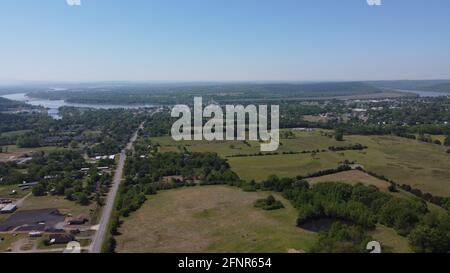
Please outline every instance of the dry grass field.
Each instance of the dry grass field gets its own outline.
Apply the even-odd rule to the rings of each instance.
[[[164,191],[150,197],[143,207],[126,219],[120,230],[123,235],[117,236],[117,252],[263,252],[289,252],[290,250],[307,251],[316,239],[316,234],[296,227],[297,211],[290,205],[288,201],[277,195],[276,196],[287,208],[274,211],[264,211],[253,206],[254,201],[260,198],[267,197],[269,193],[252,193],[244,192],[239,189],[225,186],[206,186]]]
[[[348,171],[319,177],[315,178],[308,179],[307,181],[312,185],[322,182],[340,182],[347,183],[353,185],[360,183],[367,185],[372,185],[378,188],[383,190],[387,190],[390,184],[388,182],[384,181],[358,170],[351,170],[353,171]]]
[[[323,129],[312,132],[295,132],[296,139],[282,139],[279,151],[280,155],[249,157],[228,157],[229,162],[233,170],[243,179],[260,181],[265,179],[272,174],[291,177],[298,175],[304,175],[324,169],[335,168],[344,160],[355,161],[364,166],[365,169],[387,177],[401,184],[407,184],[426,192],[443,196],[450,196],[450,154],[446,153],[446,147],[393,136],[345,136],[345,141],[339,142],[322,134]],[[152,140],[161,144],[161,152],[186,150],[196,152],[214,152],[225,158],[230,155],[245,154],[254,154],[259,152],[259,143],[250,141],[250,146],[242,142],[217,142],[195,141],[175,142],[169,137],[153,138]],[[327,150],[329,146],[344,146],[358,143],[365,145],[369,148],[363,151],[323,152],[316,154],[281,154],[290,151],[299,152],[307,150]]]
[[[122,235],[116,236],[117,244],[116,252],[124,253],[145,253],[194,252],[198,253],[213,252],[245,253],[286,252],[308,252],[318,237],[316,233],[296,227],[297,210],[291,206],[289,202],[277,194],[276,198],[282,201],[286,208],[274,211],[265,211],[254,207],[253,203],[257,199],[266,197],[269,193],[265,192],[245,192],[237,188],[225,186],[205,186],[163,191],[154,196],[150,196],[148,201],[140,209],[125,220],[119,231]],[[399,253],[410,252],[407,238],[400,236],[393,230],[379,224],[376,229],[368,232],[374,239],[381,242],[385,252]]]
[[[67,200],[63,197],[59,196],[47,196],[39,197],[31,196],[26,199],[24,203],[19,209],[22,210],[47,209],[45,208],[56,208],[62,213],[67,215],[69,214],[74,216],[83,215],[88,216],[92,213],[90,210],[94,208],[95,205],[87,206],[83,206],[79,205],[72,201]]]

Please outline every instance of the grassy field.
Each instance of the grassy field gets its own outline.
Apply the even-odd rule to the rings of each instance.
[[[275,252],[307,252],[317,239],[317,234],[297,227],[295,224],[298,213],[287,200],[275,193],[276,198],[282,201],[286,208],[274,211],[266,211],[253,207],[254,200],[268,196],[268,192],[244,192],[239,189],[225,186],[207,186],[186,188],[161,192],[154,196],[150,196],[145,205],[126,219],[119,231],[121,235],[117,236],[117,246],[116,251],[128,253],[157,252],[201,252],[244,252],[248,253]],[[380,225],[368,234],[383,245],[384,251],[400,253],[410,252],[407,238],[398,235],[393,229]]]
[[[311,154],[281,155],[258,157],[246,157],[230,158],[229,162],[232,168],[242,179],[249,180],[255,179],[257,181],[261,181],[265,179],[270,175],[276,174],[281,177],[293,177],[299,175],[306,175],[320,170],[336,168],[345,158],[342,157],[334,153],[322,153],[315,156]]]
[[[353,185],[360,183],[367,185],[372,185],[378,188],[383,190],[387,190],[390,184],[385,181],[369,175],[361,171],[355,170],[351,170],[353,171],[348,171],[319,177],[315,178],[307,179],[308,182],[312,185],[322,182],[340,182],[347,183]]]
[[[65,149],[64,148],[52,146],[35,148],[20,148],[15,145],[10,145],[6,146],[3,146],[7,148],[7,153],[0,153],[0,162],[2,162],[19,159],[22,155],[27,154],[29,154],[33,152],[40,152],[38,151],[48,152]]]
[[[407,184],[426,192],[442,196],[450,196],[450,155],[446,153],[446,148],[442,146],[412,140],[389,136],[368,137],[356,136],[352,136],[347,139],[369,146],[366,154],[362,153],[348,153],[350,158],[362,164],[368,170],[385,176],[401,184]]]
[[[345,141],[339,142],[321,134],[321,130],[314,132],[296,132],[296,139],[282,139],[282,145],[278,151],[280,153],[292,151],[297,152],[308,150],[326,149],[330,146],[344,146],[358,143],[368,146],[367,150],[361,151],[327,152],[319,153],[315,155],[307,154],[282,155],[251,157],[236,157],[228,158],[233,169],[242,178],[248,180],[254,179],[260,181],[272,174],[287,176],[305,175],[320,170],[336,167],[345,160],[354,161],[363,165],[366,170],[381,174],[401,184],[407,184],[433,194],[444,196],[450,196],[450,155],[446,153],[446,147],[437,145],[425,143],[413,140],[391,136],[345,136]],[[259,152],[259,143],[251,142],[250,147],[242,142],[215,142],[197,141],[175,142],[169,137],[152,139],[161,144],[161,152],[186,150],[197,152],[215,152],[224,157],[241,154],[253,154]]]
[[[20,131],[15,131],[0,133],[0,137],[17,137],[25,134],[31,132],[31,130],[18,130]]]
[[[187,150],[197,152],[215,152],[224,157],[234,155],[260,153],[260,143],[253,141],[248,142],[249,146],[241,141],[215,141],[211,142],[205,141],[188,141],[176,142],[170,137],[157,137],[152,139],[153,141],[159,143],[161,146],[160,152],[175,151],[179,151],[181,147],[186,147]],[[283,153],[293,151],[297,152],[307,150],[326,149],[330,146],[336,146],[343,145],[343,143],[322,135],[318,132],[296,132],[296,139],[281,139],[281,144],[277,152]]]
[[[377,228],[373,231],[369,232],[369,235],[375,240],[381,243],[382,247],[382,250],[384,253],[388,252],[399,253],[408,253],[412,252],[412,251],[409,245],[408,240],[406,237],[399,236],[393,229],[386,227],[382,225],[377,225]]]
[[[315,234],[296,227],[297,212],[286,200],[279,196],[277,197],[287,208],[275,211],[266,211],[253,207],[254,200],[266,197],[269,193],[248,193],[235,188],[223,186],[208,186],[179,189],[161,192],[154,196],[150,196],[145,205],[125,221],[120,230],[123,235],[117,236],[117,252],[286,252],[290,250],[307,251],[316,239]]]
[[[8,149],[8,153],[29,153],[35,151],[42,151],[47,152],[56,150],[61,149],[65,149],[63,148],[62,148],[54,146],[41,147],[35,148],[19,148],[18,146],[14,145],[9,145],[5,147],[9,148]]]
[[[26,237],[26,235],[22,234],[16,235],[18,236],[13,236],[13,234],[0,234],[0,252],[5,252],[11,247],[13,243],[18,241]]]
[[[20,189],[17,185],[7,185],[5,186],[0,186],[0,198],[10,199],[8,198],[15,199],[19,199],[25,196],[32,191],[30,189],[26,190],[24,190]],[[13,195],[11,195],[11,194],[14,189],[17,193]]]
[[[83,215],[90,216],[91,212],[90,210],[93,209],[94,205],[88,206],[83,206],[79,205],[72,201],[67,200],[63,197],[57,196],[47,196],[39,197],[31,196],[26,199],[23,205],[18,209],[23,210],[43,209],[50,208],[57,208],[61,213],[66,214],[70,214],[74,216]]]

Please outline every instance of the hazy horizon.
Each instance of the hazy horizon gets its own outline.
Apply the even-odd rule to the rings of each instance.
[[[28,1],[24,0],[4,0],[0,12],[0,32],[2,36],[0,47],[0,84],[19,82],[106,82],[110,81],[155,82],[299,82],[450,79],[450,16],[450,1],[442,0],[382,1],[382,6],[369,6],[365,0],[339,1],[308,1],[286,0],[281,4],[273,0],[187,1],[137,0],[130,1],[108,0],[81,0],[81,6],[69,6],[65,0]]]
[[[156,80],[152,81],[140,80],[100,80],[78,81],[29,81],[25,80],[15,81],[4,81],[0,80],[0,87],[38,87],[55,88],[74,85],[130,85],[134,84],[143,85],[171,85],[176,86],[191,85],[195,86],[195,85],[240,84],[303,84],[326,83],[353,82],[379,82],[406,81],[410,82],[431,81],[435,81],[450,82],[450,78],[446,79],[443,78],[439,79],[429,78],[427,79],[406,79],[384,80],[324,80],[306,81],[284,80],[242,80],[236,81],[232,80],[226,81],[202,80],[191,80],[193,81],[180,80],[160,81]]]

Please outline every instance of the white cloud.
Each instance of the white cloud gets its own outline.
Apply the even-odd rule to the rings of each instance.
[[[70,6],[80,6],[81,4],[81,0],[66,0],[67,4]]]
[[[371,6],[378,6],[382,5],[381,0],[367,0],[367,4]]]

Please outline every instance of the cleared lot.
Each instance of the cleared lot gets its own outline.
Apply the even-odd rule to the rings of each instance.
[[[254,207],[254,201],[260,198],[267,197],[269,193],[252,193],[244,192],[239,189],[223,186],[208,186],[179,189],[161,192],[154,196],[150,196],[145,205],[125,221],[120,231],[123,235],[117,236],[117,252],[289,252],[290,250],[307,251],[316,239],[316,234],[296,227],[297,212],[284,198],[277,196],[287,208],[274,211],[265,211]]]

